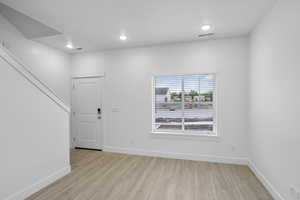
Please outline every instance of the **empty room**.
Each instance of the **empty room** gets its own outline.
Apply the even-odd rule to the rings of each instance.
[[[0,137],[0,200],[300,200],[300,128],[298,120],[300,115],[300,0],[106,0],[0,0]]]

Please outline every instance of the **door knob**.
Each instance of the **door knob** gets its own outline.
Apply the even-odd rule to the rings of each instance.
[[[100,116],[101,112],[101,109],[99,108],[98,107],[97,112]]]

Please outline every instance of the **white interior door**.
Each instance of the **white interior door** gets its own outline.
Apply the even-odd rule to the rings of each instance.
[[[72,102],[72,128],[73,142],[75,143],[75,147],[83,148],[96,149],[102,149],[102,92],[103,78],[77,78],[73,79]]]

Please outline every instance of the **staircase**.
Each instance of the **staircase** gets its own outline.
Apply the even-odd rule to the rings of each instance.
[[[11,200],[15,200],[24,199],[44,187],[56,180],[64,176],[70,172],[69,155],[69,135],[70,109],[51,89],[32,73],[10,51],[2,45],[0,47],[0,156],[1,160],[0,169],[0,199]]]

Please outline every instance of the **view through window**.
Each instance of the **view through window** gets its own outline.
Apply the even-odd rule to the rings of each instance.
[[[215,74],[200,74],[196,75],[186,75],[164,76],[154,76],[153,113],[153,132],[181,132],[185,133],[187,132],[212,135],[215,135],[215,93]]]

